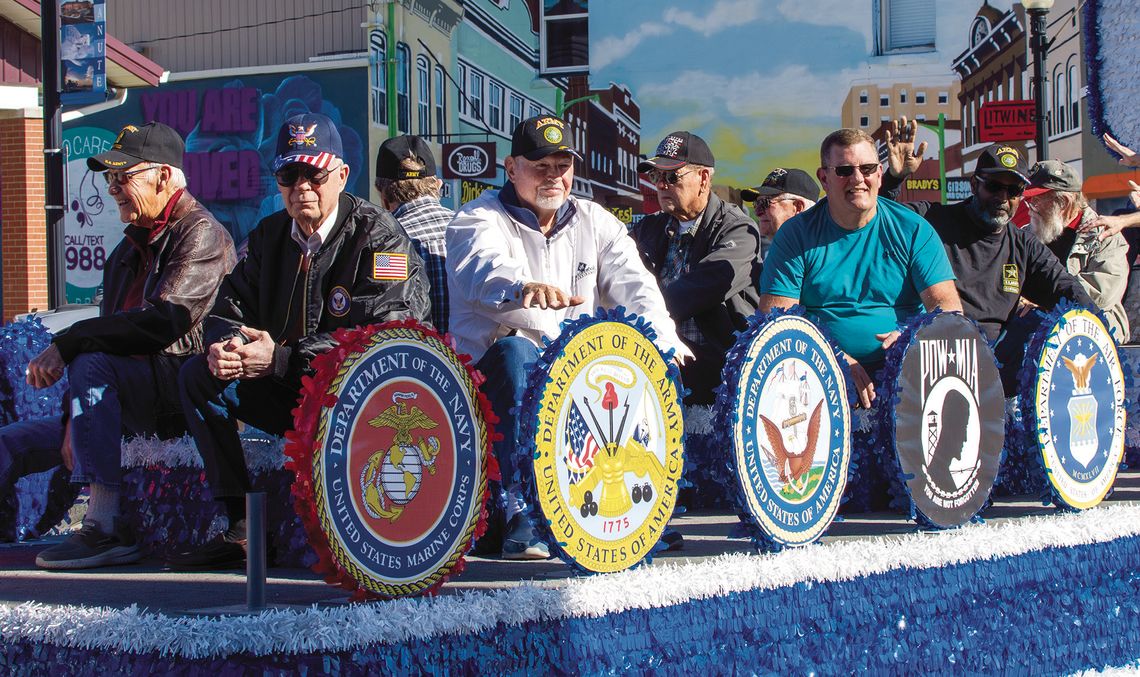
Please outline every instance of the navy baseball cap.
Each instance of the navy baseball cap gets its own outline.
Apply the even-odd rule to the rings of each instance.
[[[276,149],[276,156],[271,167],[275,173],[288,164],[303,163],[326,170],[344,156],[341,137],[334,123],[325,115],[314,113],[306,113],[292,116],[284,122],[279,131]]]
[[[123,127],[110,150],[88,158],[87,164],[90,171],[101,172],[109,169],[118,170],[144,162],[149,162],[172,166],[181,169],[183,165],[184,141],[177,131],[157,121],[138,126],[130,124]]]

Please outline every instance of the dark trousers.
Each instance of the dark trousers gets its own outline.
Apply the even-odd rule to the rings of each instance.
[[[292,411],[297,405],[299,387],[290,387],[272,377],[223,381],[210,373],[206,356],[200,355],[186,361],[179,374],[179,388],[186,420],[204,464],[208,482],[214,499],[241,498],[251,488],[243,452],[237,432],[237,419],[268,433],[278,435],[293,427]]]

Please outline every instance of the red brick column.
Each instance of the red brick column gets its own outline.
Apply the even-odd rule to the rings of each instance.
[[[38,111],[7,111],[0,119],[0,198],[0,268],[2,274],[2,320],[8,322],[15,316],[34,309],[48,310],[47,234],[46,230],[42,119],[34,116]]]

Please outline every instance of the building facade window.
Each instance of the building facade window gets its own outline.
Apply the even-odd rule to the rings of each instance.
[[[488,124],[492,129],[502,131],[503,127],[503,89],[501,85],[493,80],[489,80],[488,85],[487,107],[488,111]]]
[[[878,0],[875,4],[879,13],[877,24],[879,53],[884,54],[895,52],[928,51],[934,50],[936,45],[936,15],[935,4],[926,0]]]
[[[521,97],[513,93],[510,96],[508,131],[513,133],[514,129],[520,124],[523,118],[523,101]]]
[[[899,96],[899,104],[906,104],[908,99],[906,90],[901,90]]]
[[[457,79],[459,90],[459,98],[457,104],[458,113],[461,115],[468,115],[468,69],[465,64],[459,63],[457,69]]]
[[[860,127],[867,127],[869,124],[869,117],[867,116],[862,116],[860,117],[860,121],[859,123]]]
[[[915,93],[915,103],[918,105],[926,105],[926,93],[921,91]]]
[[[1067,81],[1070,125],[1072,129],[1079,129],[1081,124],[1080,108],[1079,101],[1080,91],[1078,70],[1074,57],[1070,57],[1068,64],[1068,83]]]
[[[484,78],[482,74],[473,71],[470,73],[469,92],[470,102],[472,110],[470,115],[479,120],[484,120]]]
[[[949,92],[940,92],[938,95],[938,101],[937,101],[939,105],[944,105],[948,104],[949,98]]]
[[[1068,104],[1067,99],[1067,88],[1065,85],[1065,75],[1063,67],[1059,65],[1054,69],[1053,80],[1053,122],[1050,134],[1058,134],[1068,130],[1066,125]]]
[[[863,105],[867,105],[869,99],[867,90],[861,90],[859,97],[859,104]]]
[[[540,38],[540,51],[541,69],[543,73],[586,73],[589,68],[588,12],[588,0],[543,0],[539,4],[541,11]]]
[[[405,133],[411,133],[410,68],[410,50],[406,44],[398,43],[397,50],[396,79],[397,91],[398,131]]]
[[[880,101],[879,103],[880,107],[889,107],[890,104],[889,95],[883,93],[880,97]]]
[[[371,92],[371,122],[375,125],[387,125],[388,121],[387,110],[387,91],[386,87],[387,59],[385,36],[382,31],[373,31],[369,37],[369,46],[371,77],[370,88]]]
[[[442,136],[447,134],[446,103],[447,81],[445,72],[442,66],[438,65],[435,67],[434,90],[434,94],[435,126],[436,134]]]
[[[426,136],[431,136],[431,108],[430,104],[431,90],[431,72],[427,58],[421,55],[416,59],[417,71],[417,109],[419,134]]]
[[[531,103],[528,106],[528,117],[536,117],[542,114],[541,108],[537,104]]]

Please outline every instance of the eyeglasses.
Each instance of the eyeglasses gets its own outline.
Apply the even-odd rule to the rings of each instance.
[[[111,170],[103,172],[103,176],[108,186],[113,185],[123,186],[127,184],[131,177],[137,174],[159,168],[161,165],[153,165],[144,168],[123,172]]]
[[[663,172],[660,170],[650,170],[646,175],[650,182],[654,184],[664,183],[668,185],[676,185],[683,178],[691,174],[696,173],[697,170],[681,173],[677,170],[673,170],[668,172]]]
[[[1026,187],[1024,183],[1009,184],[1003,183],[993,179],[985,179],[982,183],[988,193],[995,194],[1004,191],[1008,197],[1018,197],[1022,195]]]
[[[328,179],[334,169],[321,169],[302,163],[293,163],[275,172],[275,178],[278,185],[282,187],[293,187],[302,177],[313,185],[323,185]]]
[[[857,168],[860,171],[861,175],[865,177],[874,175],[881,169],[881,165],[877,163],[867,163],[869,164],[851,165],[843,165],[828,167],[834,171],[836,176],[844,178],[852,176]]]
[[[794,198],[782,197],[778,197],[774,198],[759,198],[754,201],[754,208],[758,211],[766,211],[773,203],[785,201],[792,201]]]

